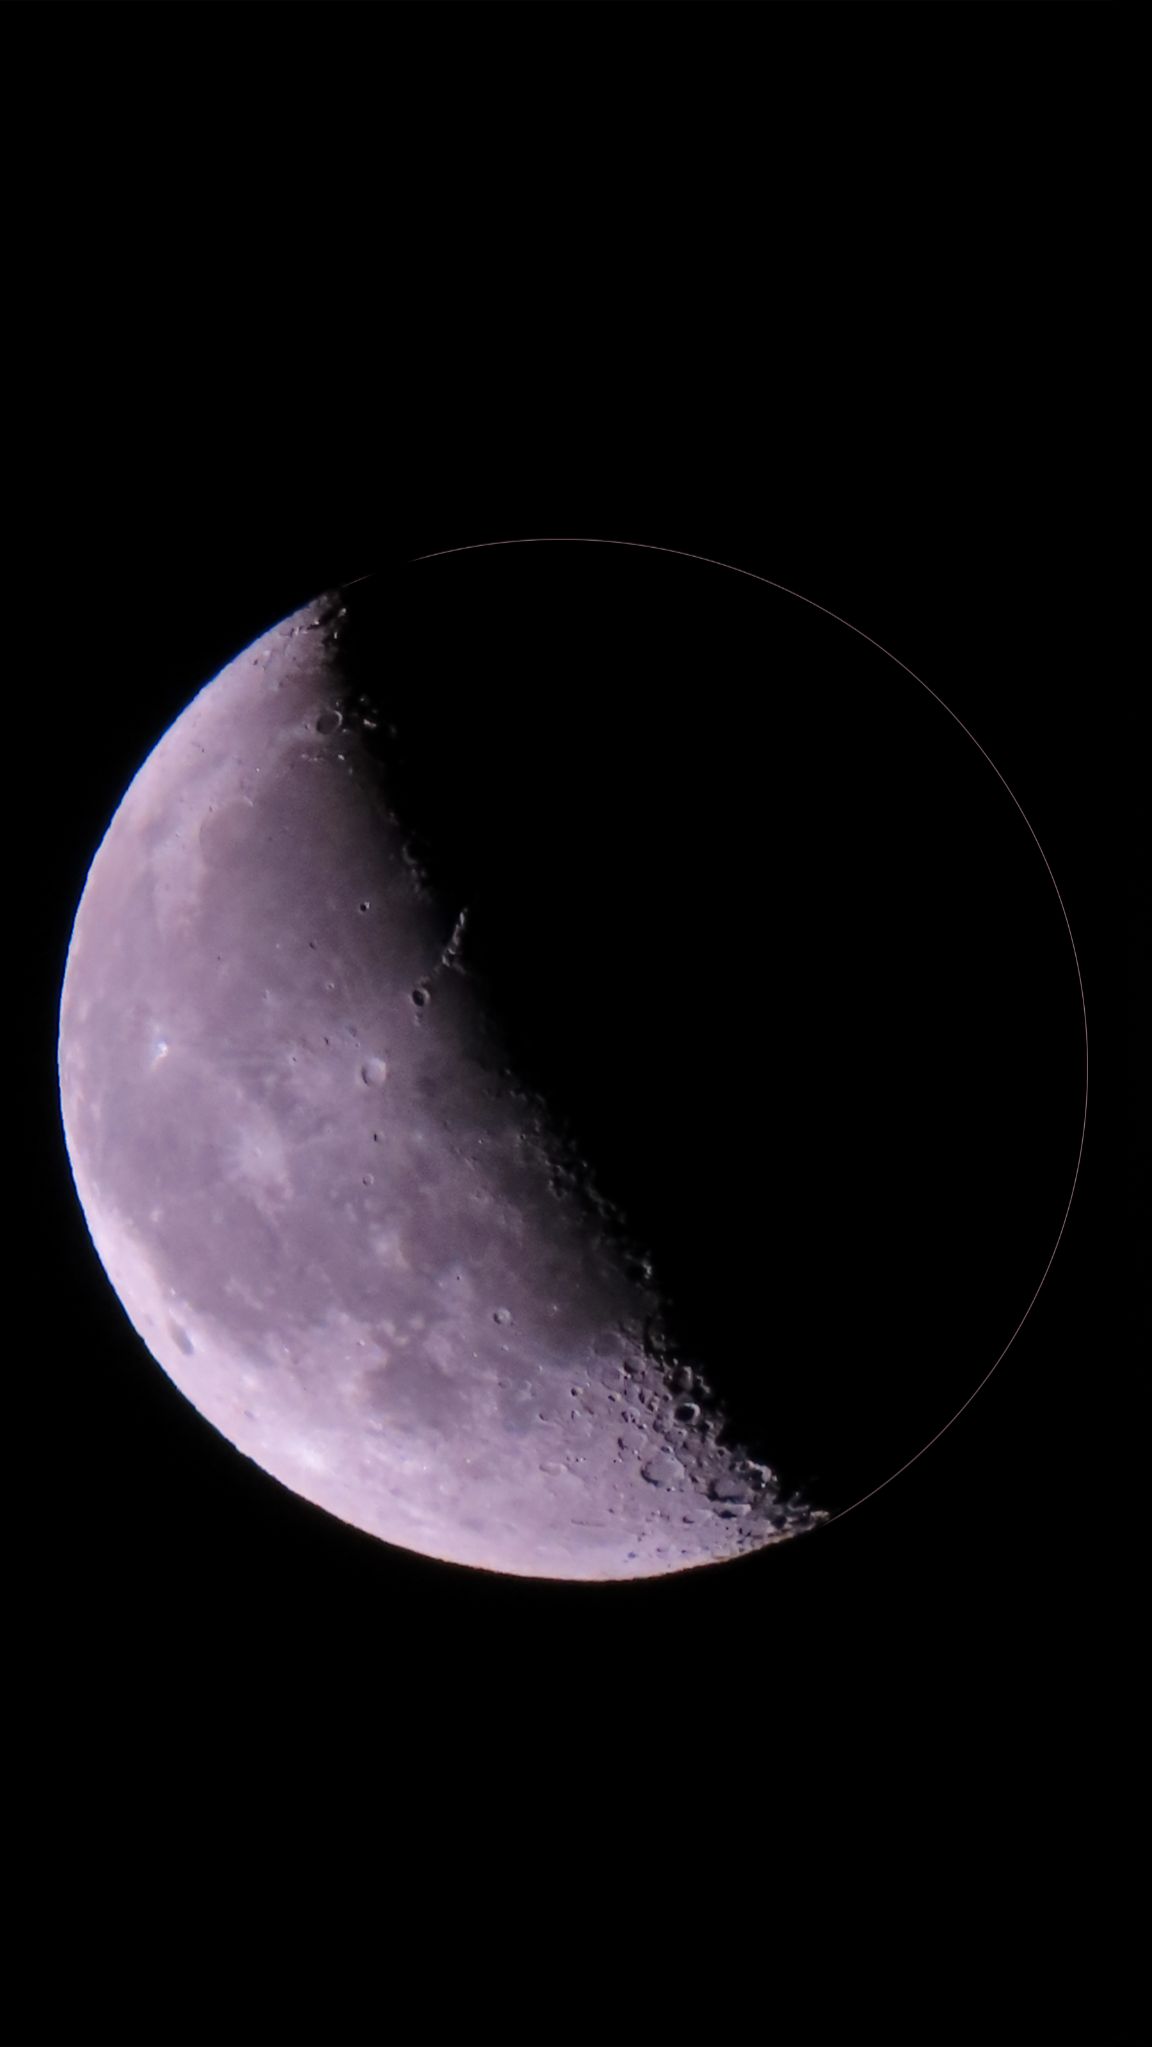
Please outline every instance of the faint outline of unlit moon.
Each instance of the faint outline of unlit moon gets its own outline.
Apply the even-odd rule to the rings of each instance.
[[[908,666],[868,634],[826,606],[760,573],[687,550],[628,540],[608,540],[600,536],[579,536],[579,544],[636,549],[645,553],[664,554],[722,569],[780,592],[837,623],[890,660],[943,710],[991,769],[1022,820],[1038,852],[1054,892],[1071,949],[1079,1001],[1084,1058],[1083,1089],[1076,1153],[1066,1201],[1049,1254],[1017,1324],[970,1393],[942,1426],[907,1459],[881,1481],[832,1514],[817,1512],[805,1525],[826,1524],[865,1504],[917,1462],[952,1426],[996,1372],[1023,1329],[1048,1278],[1065,1232],[1079,1182],[1087,1130],[1088,1106],[1088,1050],[1087,1003],[1078,951],[1064,899],[1043,846],[1013,789],[977,738],[943,699]],[[467,544],[413,558],[423,562],[496,548],[554,544],[564,538],[569,545],[578,537],[527,535],[518,538]]]
[[[529,1575],[595,1578],[649,1576],[727,1557],[833,1518],[781,1495],[773,1475],[718,1439],[719,1416],[707,1393],[646,1334],[660,1305],[570,1193],[556,1205],[547,1114],[501,1075],[458,955],[463,921],[439,923],[359,755],[356,721],[339,711],[325,646],[339,631],[340,597],[308,605],[229,665],[176,722],[134,780],[94,862],[73,933],[61,1012],[60,1067],[65,1129],[79,1194],[100,1256],[133,1322],[167,1373],[226,1436],[285,1485],[358,1527],[429,1555]],[[281,848],[280,883],[296,866],[299,884],[264,904],[278,957],[246,959],[228,914],[250,919],[270,873],[259,852],[265,827]],[[475,1175],[463,1221],[461,1256],[429,1257],[429,1227],[444,1220],[436,1197]],[[878,648],[942,707],[998,776],[1041,854],[1069,936],[1084,1016],[1083,982],[1066,909],[1045,854],[1013,791],[968,728],[905,664]],[[338,1256],[310,1263],[308,1236],[345,1202],[336,1245],[372,1245],[372,1279]],[[1087,1071],[1073,1183],[1052,1250],[1017,1326],[958,1414],[998,1366],[1034,1306],[1063,1236],[1083,1157]],[[425,1112],[430,1084],[471,1127],[472,1154]],[[368,1127],[388,1166],[373,1155],[357,1187],[345,1164]],[[355,1049],[360,1093],[345,1086],[342,1029]],[[393,951],[384,966],[364,940],[385,922]],[[245,987],[259,1019],[259,1031],[234,1028]],[[292,918],[316,908],[306,962]],[[215,934],[223,936],[216,987],[202,980]],[[879,644],[821,605],[786,591],[874,646]],[[148,1181],[167,1144],[177,1171]]]

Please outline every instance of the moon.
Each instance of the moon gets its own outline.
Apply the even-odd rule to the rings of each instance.
[[[445,899],[409,826],[384,693],[362,688],[346,652],[365,593],[355,584],[303,606],[234,659],[180,714],[134,777],[92,862],[71,935],[60,1008],[59,1073],[64,1130],[77,1192],[97,1253],[136,1332],[182,1394],[239,1452],[297,1495],[384,1542],[460,1565],[519,1575],[581,1580],[636,1579],[719,1562],[806,1531],[828,1517],[737,1437],[705,1367],[670,1340],[657,1279],[547,1101],[517,1070],[502,1023],[470,961],[469,903]]]
[[[135,776],[95,856],[75,920],[60,1002],[59,1075],[65,1138],[90,1235],[120,1301],[153,1357],[202,1416],[271,1479],[381,1541],[472,1568],[557,1579],[644,1578],[739,1557],[832,1521],[885,1486],[952,1425],[1012,1346],[1053,1264],[1076,1187],[1086,1118],[1086,1025],[1076,948],[1053,872],[1013,791],[959,716],[878,644],[819,606],[743,570],[636,544],[566,541],[454,549],[324,594],[258,638],[187,705]]]

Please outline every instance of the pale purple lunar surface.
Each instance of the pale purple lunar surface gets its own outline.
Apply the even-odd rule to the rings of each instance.
[[[338,662],[344,595],[307,605],[225,668],[173,724],[133,780],[93,861],[76,919],[63,987],[59,1057],[63,1117],[75,1183],[99,1257],[136,1331],[181,1392],[242,1453],[298,1495],[382,1540],[440,1559],[515,1574],[590,1580],[645,1577],[724,1559],[810,1527],[821,1516],[781,1493],[773,1473],[726,1442],[722,1414],[697,1376],[656,1338],[661,1301],[587,1193],[560,1177],[546,1106],[517,1084],[466,964],[464,905],[441,911],[391,811],[366,708],[347,699]]]

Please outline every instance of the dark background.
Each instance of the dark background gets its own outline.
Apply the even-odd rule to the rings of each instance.
[[[879,53],[829,9],[801,62],[693,43],[682,85],[598,49],[581,110],[558,138],[552,88],[575,48],[530,51],[531,85],[508,121],[473,89],[502,59],[455,33],[392,72],[345,46],[353,11],[284,9],[249,67],[230,10],[113,10],[49,10],[67,36],[12,70],[12,116],[32,110],[11,209],[18,365],[6,391],[10,717],[17,1176],[6,1419],[6,2029],[26,2043],[545,2043],[545,2047],[897,2043],[1120,2047],[1135,2037],[1137,1533],[1145,1487],[1133,1391],[1138,1329],[1123,1197],[1130,1098],[1122,1022],[1123,878],[1134,866],[1135,685],[1117,621],[1135,571],[1120,506],[1136,483],[1124,384],[1125,276],[1117,54],[1082,9],[1027,11],[1034,42],[1012,53],[1003,13],[965,76],[958,32]],[[909,665],[973,731],[1018,797],[1058,880],[1081,958],[1094,1065],[1081,1183],[1049,1278],[996,1373],[927,1455],[825,1531],[735,1565],[628,1587],[492,1579],[382,1548],[277,1489],[202,1424],[144,1354],[101,1273],[71,1187],[55,1094],[56,1013],[69,929],[88,865],[127,780],[193,692],[255,636],[324,586],[437,548],[565,532],[655,543],[739,565],[826,605]],[[742,788],[734,878],[802,906],[780,831],[803,804],[708,687],[696,706],[701,750]],[[747,1099],[766,937],[722,900],[750,955],[686,963],[701,1048],[692,1084]],[[796,1324],[797,1272],[783,1290],[755,1240],[760,1186],[716,1221],[706,1271],[723,1278],[733,1233],[741,1266],[717,1307],[739,1338],[747,1300],[779,1356]],[[913,1360],[875,1409],[868,1381],[839,1374],[853,1426],[823,1430],[802,1360],[792,1357],[790,1439],[798,1464],[838,1442],[883,1452],[926,1380]],[[794,1098],[787,1162],[809,1204],[827,1196]],[[660,134],[636,171],[598,156],[637,130],[629,89]],[[1025,1226],[1053,1197],[1041,1160],[1001,1211]],[[795,1246],[810,1243],[787,1181],[768,1190]],[[792,1016],[791,1051],[810,1079],[821,1063]],[[454,66],[481,134],[444,102]],[[848,1314],[814,1259],[818,1312]],[[430,189],[440,159],[459,165],[442,202]],[[927,1231],[902,1180],[901,1228]],[[841,942],[860,929],[834,889]],[[420,134],[392,133],[410,96]],[[843,1115],[861,1099],[835,1066]],[[631,1186],[657,1224],[653,1180]]]
[[[1049,1279],[1000,1367],[952,1427],[893,1483],[822,1532],[741,1564],[633,1586],[571,1586],[486,1577],[383,1548],[294,1499],[239,1458],[177,1396],[129,1329],[88,1242],[62,1149],[54,1097],[54,1013],[70,921],[91,855],[127,779],[196,687],[239,647],[322,585],[437,548],[534,532],[644,539],[747,567],[829,605],[908,663],[971,728],[1017,794],[1057,876],[1079,950],[1090,1013],[1107,1011],[1099,705],[1110,689],[1095,618],[1068,600],[1068,552],[1037,514],[1037,481],[1010,521],[945,452],[930,532],[916,487],[893,473],[815,504],[791,486],[742,497],[719,470],[666,493],[571,473],[484,486],[464,476],[359,503],[353,475],[336,516],[303,495],[265,521],[182,453],[133,509],[58,554],[51,690],[55,795],[34,863],[41,910],[28,1074],[39,1135],[34,1184],[44,1222],[47,1335],[37,1338],[9,1489],[16,1525],[10,1621],[28,1727],[17,1803],[49,1868],[62,1838],[87,1870],[84,1949],[112,1987],[104,1859],[127,1854],[152,1956],[171,1953],[196,2038],[212,2038],[212,1981],[182,1951],[182,1918],[198,1897],[248,1988],[244,2037],[321,2037],[324,2016],[285,2018],[283,1986],[252,1992],[253,1948],[282,1923],[281,1882],[309,1902],[304,1922],[320,1946],[381,1942],[418,1899],[420,1969],[444,1924],[465,1926],[470,1969],[492,1969],[489,1991],[448,1985],[432,2018],[411,1983],[397,1992],[411,2039],[505,2037],[502,2023],[465,2016],[516,1968],[533,2038],[550,1973],[583,1953],[583,2014],[543,2038],[710,2038],[705,1988],[687,1989],[682,2036],[666,2013],[645,2033],[643,1973],[707,1938],[710,1979],[772,1933],[781,1900],[826,1899],[924,1872],[927,1890],[885,1938],[917,1947],[908,1973],[870,1939],[847,2007],[907,2011],[876,2028],[904,2038],[1113,2038],[1054,2026],[1048,1989],[1074,1962],[1045,1950],[1029,1962],[1013,1884],[1083,1884],[1085,1843],[1124,1821],[1132,1588],[1122,1449],[1125,1382],[1104,1191],[1115,1080],[1105,1045],[1079,1188]],[[867,1381],[803,1337],[796,1273],[773,1270],[772,1229],[805,1243],[788,1203],[811,1200],[800,1111],[786,1088],[785,1164],[761,1157],[758,985],[771,977],[774,939],[763,921],[734,952],[734,903],[723,901],[718,954],[679,967],[698,1048],[681,1101],[699,1155],[715,1144],[714,1094],[746,1122],[719,1145],[737,1186],[701,1255],[713,1290],[736,1243],[723,1330],[786,1354],[793,1446],[898,1462],[924,1383],[921,1350],[893,1381],[865,1332]],[[713,690],[702,689],[691,715],[712,764],[731,748],[745,837],[731,881],[739,903],[781,887],[780,813],[797,815],[794,791],[774,792],[764,730],[715,733]],[[1078,1126],[1079,1052],[1065,1016],[1052,1076],[1056,1146],[1012,1192],[1048,1218],[1022,1263],[1034,1286],[1062,1210]],[[938,1970],[957,1935],[956,1902],[932,1903],[945,1860],[984,1958],[941,2015]],[[788,2038],[847,2038],[843,1987],[814,1972]],[[842,1332],[855,1320],[817,1245],[808,1254],[814,1315]],[[995,1359],[996,1307],[957,1363],[964,1398]],[[639,979],[641,1017],[654,1000],[620,925],[609,980]],[[1010,1963],[1007,2017],[988,2023],[987,1971]],[[744,1973],[739,2038],[758,2039],[755,1982]],[[506,1870],[520,1903],[509,1928],[491,1892]],[[783,895],[794,904],[814,885],[810,862],[791,869]],[[501,669],[490,648],[477,654],[478,682],[491,688]],[[531,774],[530,749],[506,756],[509,781]],[[814,1076],[784,1025],[802,1091]],[[937,1303],[944,1331],[970,1300]],[[650,1946],[666,1908],[670,1953]]]

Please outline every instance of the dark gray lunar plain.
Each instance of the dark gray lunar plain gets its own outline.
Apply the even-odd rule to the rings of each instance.
[[[645,1577],[724,1559],[806,1529],[821,1516],[781,1494],[773,1473],[732,1446],[708,1387],[659,1340],[661,1300],[589,1191],[568,1173],[544,1103],[518,1085],[467,965],[466,906],[438,904],[389,805],[371,710],[345,693],[338,642],[347,594],[309,604],[235,660],[186,708],[136,775],[95,857],[77,914],[63,987],[59,1055],[63,1117],[75,1183],[99,1257],[135,1329],[181,1392],[238,1450],[299,1495],[374,1536],[433,1557],[509,1573],[589,1580]]]

